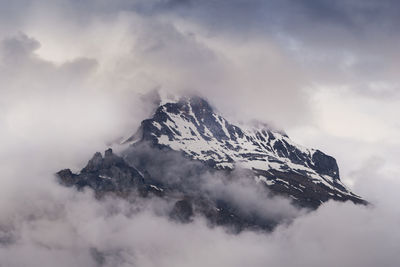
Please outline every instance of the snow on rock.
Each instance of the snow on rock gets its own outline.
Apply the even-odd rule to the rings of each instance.
[[[216,113],[206,100],[198,97],[185,97],[178,99],[173,99],[164,97],[153,118],[143,121],[138,132],[128,140],[137,142],[139,132],[141,141],[150,141],[155,145],[169,148],[177,151],[181,151],[189,158],[207,163],[217,169],[224,169],[231,170],[238,166],[256,172],[256,180],[263,183],[272,189],[281,185],[291,189],[289,193],[293,198],[292,190],[302,193],[311,183],[316,194],[325,191],[326,199],[341,196],[351,197],[353,201],[360,198],[351,192],[340,180],[338,167],[335,159],[318,150],[306,148],[295,143],[284,133],[264,126],[259,128],[238,126],[230,123],[220,115]],[[297,179],[294,183],[293,176]]]

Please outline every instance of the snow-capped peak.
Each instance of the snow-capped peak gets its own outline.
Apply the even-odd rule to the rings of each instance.
[[[248,127],[240,127],[229,122],[220,114],[216,113],[206,100],[198,97],[191,97],[173,98],[164,96],[152,119],[144,120],[138,133],[129,141],[149,141],[155,145],[182,152],[189,158],[203,162],[214,168],[231,170],[238,167],[244,168],[253,171],[258,180],[265,183],[270,188],[276,188],[295,197],[303,193],[305,186],[314,185],[313,190],[319,194],[323,191],[326,196],[323,200],[327,200],[331,198],[342,198],[346,196],[353,198],[359,198],[350,192],[340,180],[338,167],[335,159],[318,150],[306,148],[295,143],[283,132],[270,129],[264,124],[262,128]]]

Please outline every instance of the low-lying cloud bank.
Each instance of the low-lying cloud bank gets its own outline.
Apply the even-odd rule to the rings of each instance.
[[[18,192],[1,192],[0,239],[0,257],[2,266],[160,266],[339,266],[398,266],[398,242],[400,235],[396,230],[400,219],[399,209],[390,202],[367,207],[344,203],[328,202],[316,211],[298,217],[292,224],[280,226],[271,233],[247,231],[234,235],[219,227],[210,228],[200,216],[187,225],[169,220],[162,211],[167,205],[160,200],[149,200],[134,206],[120,199],[107,198],[101,201],[94,199],[90,191],[80,192],[62,187],[55,182],[54,177],[49,176],[39,184],[32,181],[19,188]],[[379,189],[390,194],[392,184],[388,183]]]

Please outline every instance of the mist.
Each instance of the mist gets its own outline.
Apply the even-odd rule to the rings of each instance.
[[[39,1],[0,1],[0,161],[0,266],[233,266],[398,266],[400,211],[398,205],[400,145],[398,67],[398,4],[394,1],[319,1],[313,4],[306,1],[124,1]],[[99,201],[91,190],[78,191],[60,185],[53,174],[66,167],[78,172],[94,153],[113,146],[118,151],[118,143],[135,132],[142,120],[150,117],[155,107],[150,95],[155,89],[176,94],[200,94],[231,121],[250,122],[256,119],[284,129],[293,140],[306,146],[318,148],[338,159],[342,181],[372,205],[365,206],[329,201],[315,211],[304,211],[292,206],[287,198],[270,198],[267,193],[241,179],[246,175],[238,172],[236,183],[227,184],[224,179],[209,174],[196,178],[211,197],[224,197],[243,210],[280,218],[284,222],[271,232],[247,230],[235,234],[220,226],[211,226],[198,214],[191,223],[181,224],[166,216],[172,204],[156,197],[133,203],[109,196]]]

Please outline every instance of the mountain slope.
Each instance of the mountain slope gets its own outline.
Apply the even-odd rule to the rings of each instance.
[[[335,159],[318,150],[305,148],[292,142],[287,135],[281,132],[272,130],[265,127],[260,129],[240,127],[230,123],[220,115],[214,112],[211,106],[203,99],[197,97],[183,98],[174,102],[168,102],[160,106],[156,111],[153,118],[143,121],[138,132],[125,142],[133,146],[141,142],[150,142],[156,146],[182,152],[190,159],[200,161],[216,169],[232,170],[238,167],[251,170],[254,174],[255,179],[275,192],[288,195],[302,206],[316,207],[321,203],[331,199],[344,201],[350,200],[356,203],[364,203],[362,199],[350,191],[340,180],[338,167]]]

